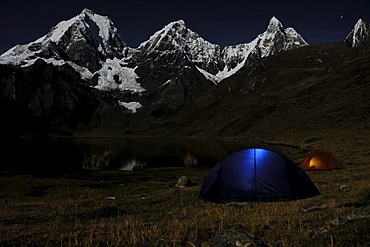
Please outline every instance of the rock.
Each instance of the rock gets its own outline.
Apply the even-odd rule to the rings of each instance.
[[[339,189],[340,192],[346,192],[351,190],[351,187],[350,187],[346,185],[341,185]]]
[[[323,209],[327,207],[327,205],[320,201],[315,201],[304,205],[301,207],[301,211],[306,212],[312,211],[315,210]]]
[[[233,229],[225,229],[227,230],[218,231],[214,236],[214,237],[209,240],[209,245],[213,247],[235,247],[233,246],[242,247],[257,247],[268,246],[258,239],[256,239],[253,235],[246,233],[240,232]]]
[[[183,188],[188,187],[193,185],[193,184],[190,179],[190,178],[186,176],[183,176],[179,178],[177,184],[174,186],[181,188]]]
[[[370,229],[370,207],[367,207],[357,213],[344,216],[336,217],[330,221],[326,222],[325,226],[322,226],[312,232],[312,238],[310,242],[311,246],[325,246],[321,243],[329,243],[334,240],[338,246],[370,246],[370,239],[368,234]]]

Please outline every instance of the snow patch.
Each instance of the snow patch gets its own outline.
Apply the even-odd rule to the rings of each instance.
[[[142,107],[141,103],[139,102],[126,102],[118,101],[119,105],[124,107],[129,110],[133,113],[136,113],[137,110]]]
[[[123,62],[119,59],[116,58],[112,59],[108,59],[102,64],[102,68],[98,71],[93,74],[99,74],[98,85],[94,87],[100,90],[112,90],[129,91],[133,92],[138,93],[145,91],[145,90],[136,80],[138,76],[135,72],[135,68],[122,67],[121,62]]]

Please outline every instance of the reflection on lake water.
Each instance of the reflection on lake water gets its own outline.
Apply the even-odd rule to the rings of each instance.
[[[6,151],[6,163],[0,166],[1,170],[9,170],[29,172],[38,172],[42,171],[51,172],[62,172],[77,171],[82,169],[99,170],[131,170],[139,165],[151,168],[155,167],[192,166],[203,166],[210,167],[214,165],[225,156],[235,151],[247,147],[252,144],[241,141],[226,141],[211,139],[179,138],[166,138],[162,137],[140,138],[45,138],[24,138],[8,145]]]
[[[126,159],[121,162],[121,167],[120,165],[119,170],[126,171],[131,171],[135,169],[133,168],[139,166],[144,163],[139,162],[141,161],[136,159],[130,158],[132,159]]]

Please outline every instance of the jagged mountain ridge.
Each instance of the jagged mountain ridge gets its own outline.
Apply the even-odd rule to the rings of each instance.
[[[280,22],[274,16],[270,21],[267,30],[250,43],[241,44],[233,46],[228,46],[221,50],[220,46],[209,42],[200,37],[198,34],[187,28],[183,20],[170,23],[150,37],[150,39],[140,45],[138,49],[142,55],[141,58],[148,59],[157,60],[164,56],[171,56],[176,58],[180,52],[184,60],[179,64],[186,65],[191,63],[208,79],[212,81],[216,84],[235,73],[246,64],[248,64],[247,60],[252,58],[256,59],[272,55],[280,52],[309,44],[292,28],[286,28],[285,30]],[[173,58],[170,62],[175,63]]]
[[[234,74],[244,66],[253,64],[255,60],[265,57],[273,55],[280,52],[299,47],[308,45],[308,43],[291,27],[284,29],[282,24],[276,17],[272,17],[266,31],[258,36],[252,41],[248,43],[225,47],[222,52],[222,58],[225,63],[225,67],[214,76],[208,75],[214,82],[219,82],[228,77]]]
[[[100,89],[116,88],[122,90],[130,90],[134,92],[141,92],[145,90],[135,83],[138,77],[132,69],[149,59],[154,61],[159,59],[163,63],[169,63],[195,67],[208,79],[217,83],[235,73],[243,66],[251,53],[255,53],[257,57],[264,57],[293,47],[290,43],[294,36],[299,37],[293,43],[299,46],[308,44],[292,28],[283,30],[280,22],[273,16],[266,32],[258,36],[255,40],[250,43],[227,47],[221,50],[219,45],[210,43],[191,30],[186,27],[185,22],[181,20],[170,23],[150,37],[148,41],[144,42],[136,49],[128,47],[118,34],[117,29],[108,17],[96,14],[90,10],[85,9],[78,15],[69,20],[60,22],[50,30],[48,34],[29,44],[16,46],[0,56],[0,62],[28,66],[34,63],[36,59],[41,58],[48,62],[58,66],[67,62],[79,72],[84,79],[91,79],[95,76],[99,78],[96,86]],[[113,74],[100,71],[102,67],[114,67],[115,72],[125,67],[127,71],[115,78]],[[118,82],[121,86],[114,85]],[[107,62],[110,65],[104,66]]]

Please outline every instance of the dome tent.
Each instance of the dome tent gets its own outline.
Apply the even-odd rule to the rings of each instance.
[[[330,151],[323,149],[314,149],[306,154],[305,158],[301,165],[300,164],[301,169],[306,170],[329,170],[341,168],[341,167],[340,163]]]
[[[316,187],[307,174],[303,171],[292,161],[286,157],[278,153],[268,150],[260,148],[249,148],[233,153],[219,162],[211,169],[203,182],[199,197],[205,200],[219,202],[234,201],[267,200],[298,199],[312,197],[320,194]]]

